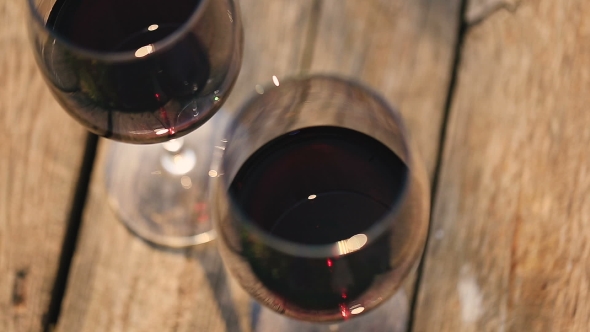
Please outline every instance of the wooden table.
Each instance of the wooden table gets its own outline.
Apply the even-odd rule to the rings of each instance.
[[[590,323],[590,71],[590,0],[413,0],[241,0],[246,39],[243,69],[226,108],[235,110],[258,84],[267,84],[273,75],[281,77],[304,72],[327,72],[356,77],[369,84],[400,109],[429,169],[433,185],[433,211],[430,235],[423,263],[403,291],[411,307],[406,318],[409,331],[589,331]],[[0,249],[0,332],[45,331],[249,331],[248,297],[227,276],[213,244],[184,250],[163,250],[149,245],[128,232],[107,206],[103,181],[105,153],[109,143],[92,138],[57,105],[40,77],[26,39],[24,0],[0,0]]]

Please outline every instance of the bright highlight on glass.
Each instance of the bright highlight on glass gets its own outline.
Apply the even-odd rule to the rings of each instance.
[[[136,57],[140,58],[152,53],[154,49],[152,44],[150,44],[142,47],[136,50],[135,55]]]
[[[338,250],[340,255],[346,254],[357,251],[363,247],[367,243],[368,239],[365,234],[357,234],[346,240],[338,241]]]
[[[182,176],[181,179],[181,183],[182,187],[186,189],[190,189],[192,186],[192,180],[187,176]]]
[[[155,130],[155,133],[158,135],[163,135],[168,133],[169,132],[168,129],[157,129],[159,130]]]
[[[359,306],[352,308],[350,312],[352,313],[350,314],[356,315],[361,313],[364,312],[365,308],[364,307],[359,305]]]

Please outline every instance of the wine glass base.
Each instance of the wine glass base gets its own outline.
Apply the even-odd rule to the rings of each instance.
[[[137,145],[113,142],[111,144],[106,167],[106,185],[109,202],[122,222],[134,233],[148,242],[162,246],[178,248],[191,246],[209,242],[215,238],[215,232],[210,218],[208,196],[209,178],[218,174],[210,170],[216,149],[220,145],[225,127],[230,117],[227,112],[220,110],[210,120],[193,132],[183,137],[183,148],[176,153],[167,152],[161,144],[149,145]]]
[[[295,320],[280,314],[265,307],[252,300],[252,332],[273,332],[277,331],[288,332],[350,332],[354,331],[373,332],[403,332],[407,331],[407,327],[409,315],[409,300],[403,288],[395,292],[397,293],[384,303],[370,312],[358,316],[346,321],[334,323],[314,323]]]

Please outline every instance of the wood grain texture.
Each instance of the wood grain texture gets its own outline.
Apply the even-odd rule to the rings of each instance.
[[[104,164],[109,144],[103,141],[100,148],[77,250],[73,264],[57,330],[65,332],[76,331],[122,331],[126,332],[141,331],[249,331],[249,298],[226,274],[214,243],[185,250],[169,250],[152,247],[129,232],[109,208],[104,185]],[[230,98],[224,107],[232,111],[254,92],[257,84],[263,85],[269,83],[273,75],[283,76],[297,73],[300,69],[313,1],[242,0],[241,5],[246,40],[242,71]]]
[[[265,0],[260,1],[248,0],[241,0],[240,5],[242,13],[244,28],[244,53],[243,64],[236,85],[224,107],[231,112],[235,111],[249,98],[256,93],[256,85],[265,86],[271,84],[273,76],[283,77],[298,74],[305,69],[304,56],[307,51],[308,43],[313,43],[308,37],[314,9],[314,0],[293,1],[281,0],[277,1]]]
[[[587,19],[590,14],[590,2],[583,0],[558,1],[546,0],[523,0],[515,12],[499,11],[468,31],[465,40],[456,93],[451,111],[439,189],[437,193],[433,224],[415,322],[414,331],[587,331],[590,324],[590,201],[590,148],[590,94],[590,24]]]
[[[425,161],[428,171],[432,175],[436,162],[442,121],[451,75],[459,24],[460,0],[374,0],[366,1],[346,0],[329,0],[323,1],[311,68],[315,72],[333,73],[355,78],[369,85],[400,110],[413,137]]]
[[[0,0],[0,74],[0,270],[0,331],[9,332],[40,331],[48,308],[60,258],[61,250],[74,196],[76,184],[80,171],[87,133],[67,115],[54,100],[39,73],[27,38],[25,1]]]

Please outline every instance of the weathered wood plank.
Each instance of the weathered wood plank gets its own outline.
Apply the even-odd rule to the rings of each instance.
[[[182,251],[168,250],[152,247],[130,233],[117,219],[108,206],[103,180],[104,166],[108,144],[103,140],[99,153],[79,242],[57,331],[125,331],[249,331],[249,298],[238,286],[229,281],[214,244],[210,244]],[[245,35],[245,50],[242,70],[231,97],[225,105],[226,109],[233,110],[254,92],[257,84],[268,84],[274,74],[281,77],[299,72],[302,61],[313,1],[242,0],[241,4]]]
[[[467,32],[460,69],[457,90],[451,111],[439,189],[437,193],[433,224],[415,322],[415,331],[588,331],[590,324],[590,266],[588,262],[590,237],[590,172],[590,117],[589,106],[590,26],[587,19],[590,14],[590,2],[583,0],[558,1],[544,0],[523,0],[514,11],[497,11]]]
[[[355,77],[368,84],[385,97],[389,102],[400,110],[431,174],[435,167],[438,150],[441,125],[451,74],[459,24],[460,0],[374,0],[366,1],[346,0],[328,0],[323,3],[311,70]]]
[[[86,132],[67,115],[54,100],[39,73],[27,37],[25,22],[26,16],[26,3],[17,1],[0,0],[0,50],[0,175],[0,332],[42,331],[43,319],[48,310],[72,203],[85,147]]]

